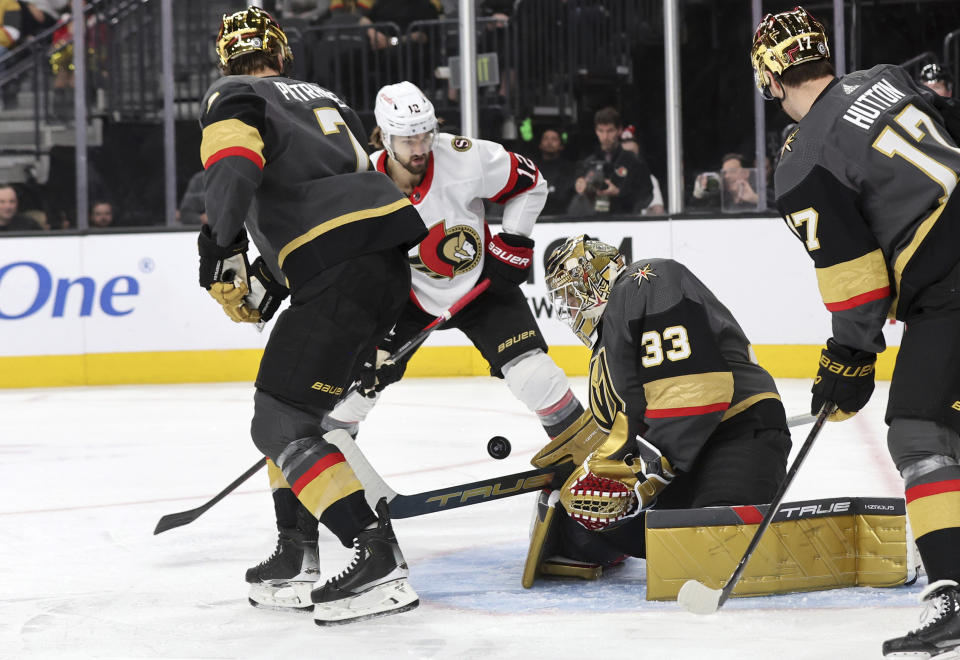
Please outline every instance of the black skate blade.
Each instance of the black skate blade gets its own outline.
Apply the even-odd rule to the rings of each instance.
[[[283,612],[306,613],[312,613],[314,609],[313,605],[302,607],[285,607],[268,605],[256,602],[252,598],[248,598],[249,605],[261,610]]]
[[[398,608],[374,613],[352,618],[328,621],[318,620],[314,620],[316,624],[321,627],[329,627],[350,624],[387,616],[398,614],[412,610],[419,606],[419,598],[408,604]]]

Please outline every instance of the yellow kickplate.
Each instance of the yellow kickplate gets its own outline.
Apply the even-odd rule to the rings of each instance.
[[[599,579],[602,575],[603,569],[600,565],[588,564],[577,564],[559,563],[548,560],[540,564],[539,574],[546,575],[577,578],[587,580],[594,580]]]

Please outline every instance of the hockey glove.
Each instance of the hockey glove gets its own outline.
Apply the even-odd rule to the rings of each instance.
[[[627,456],[622,459],[600,458],[597,452],[591,455],[584,464],[574,471],[561,489],[560,502],[571,518],[590,530],[601,530],[634,516],[652,506],[660,493],[670,484],[675,475],[669,462],[656,448],[638,436],[637,441],[640,448],[640,457]]]
[[[537,467],[545,467],[571,461],[577,464],[581,463],[607,439],[607,433],[599,426],[590,410],[585,410],[573,423],[563,430],[538,452],[531,460],[531,464]]]
[[[534,242],[530,237],[502,232],[489,239],[487,243],[483,276],[491,278],[491,283],[498,283],[510,285],[518,285],[526,281],[533,263],[533,250]]]
[[[375,353],[370,355],[362,364],[359,379],[360,383],[358,389],[363,396],[373,398],[387,386],[400,380],[405,372],[406,362],[396,363],[391,360],[391,352],[378,348]]]
[[[282,302],[289,294],[289,289],[274,278],[262,257],[258,257],[249,268],[249,286],[250,292],[245,298],[245,306],[254,309],[259,321],[264,322],[269,321],[274,315]]]
[[[231,245],[224,247],[218,245],[212,236],[209,225],[203,225],[198,238],[198,250],[200,257],[199,282],[222,307],[227,315],[236,322],[248,322],[255,323],[259,321],[259,313],[254,309],[247,307],[244,298],[249,294],[248,263],[246,253],[248,244],[246,234],[242,230]]]
[[[812,388],[811,414],[817,415],[827,401],[836,404],[837,410],[828,417],[828,421],[842,421],[855,415],[869,400],[874,389],[874,385],[876,354],[852,349],[837,343],[832,338],[827,341],[827,347],[822,350],[819,369]]]

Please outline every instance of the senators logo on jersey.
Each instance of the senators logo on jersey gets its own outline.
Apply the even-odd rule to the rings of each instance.
[[[420,243],[417,253],[409,257],[412,268],[434,279],[449,279],[472,270],[479,264],[482,253],[482,241],[476,230],[467,225],[456,225],[448,229],[445,225],[445,220],[441,220],[430,228],[428,236]]]
[[[604,346],[591,358],[589,372],[589,399],[590,409],[599,426],[608,432],[611,428],[618,412],[625,411],[625,403],[615,390],[607,362],[606,349]]]

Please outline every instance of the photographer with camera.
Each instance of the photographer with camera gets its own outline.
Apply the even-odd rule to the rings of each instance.
[[[567,210],[570,215],[586,215],[612,213],[621,214],[633,213],[635,208],[642,208],[648,204],[653,194],[649,168],[641,157],[622,148],[620,142],[622,127],[620,115],[615,109],[608,107],[597,111],[594,117],[594,127],[599,143],[598,148],[578,164],[574,187],[576,194]]]
[[[757,210],[758,197],[751,179],[751,171],[744,167],[745,157],[738,153],[728,153],[721,158],[721,168],[719,172],[703,172],[696,177],[689,206],[702,208],[719,209],[725,212],[750,211]]]

